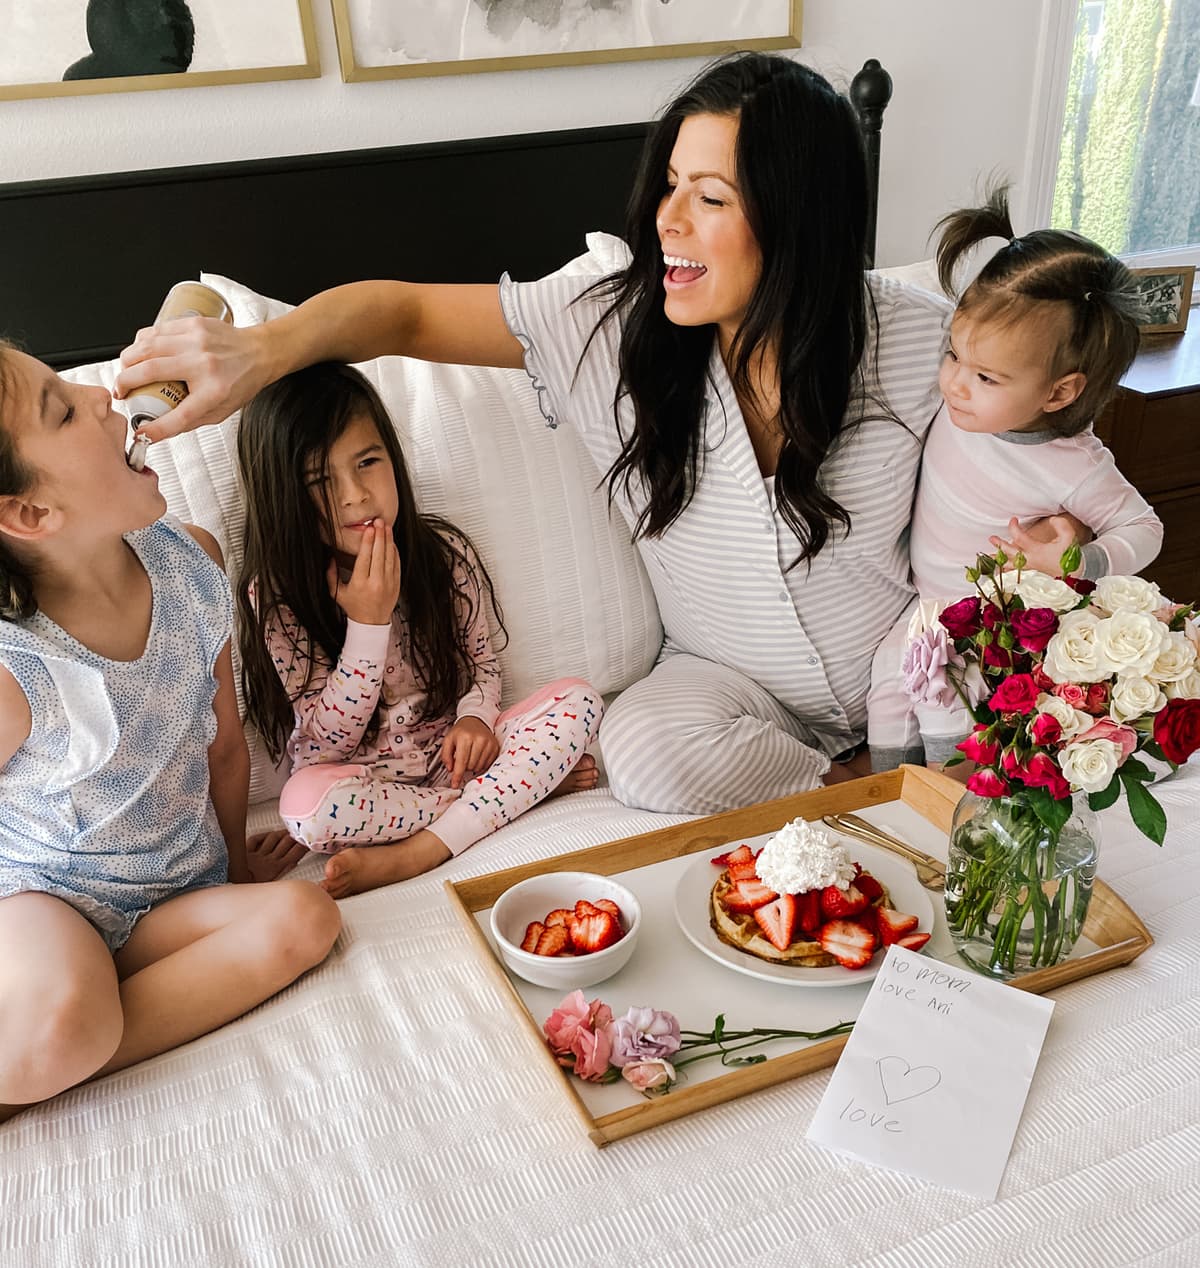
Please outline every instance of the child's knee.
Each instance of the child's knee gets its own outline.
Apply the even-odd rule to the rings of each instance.
[[[339,796],[339,790],[355,784],[368,772],[368,768],[358,764],[329,763],[306,766],[295,772],[283,787],[280,795],[279,812],[293,838],[316,851],[329,852],[326,847],[337,834],[336,827],[328,822],[329,814]]]
[[[333,946],[341,929],[341,915],[336,903],[323,889],[307,881],[290,879],[271,883],[274,915],[271,939],[273,953],[292,968],[297,974],[322,962]]]

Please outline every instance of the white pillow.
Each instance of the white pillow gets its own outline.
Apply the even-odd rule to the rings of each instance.
[[[555,678],[568,675],[585,678],[606,695],[622,690],[648,673],[660,649],[662,630],[653,593],[624,521],[609,509],[597,468],[572,430],[547,428],[526,372],[434,364],[391,356],[358,366],[379,392],[396,425],[424,509],[456,523],[472,538],[495,582],[510,641],[500,653],[506,707]],[[219,425],[190,433],[153,447],[150,459],[171,512],[212,532],[222,545],[231,581],[236,582],[241,564],[244,510],[236,476],[236,432],[238,413]],[[237,325],[255,324],[290,308],[219,275],[202,274],[200,280],[221,292],[231,304]],[[623,264],[625,245],[607,235],[588,235],[591,251],[566,267],[582,272],[605,273]],[[248,731],[252,761],[251,804],[276,796],[286,772],[272,771],[257,737]],[[66,377],[111,387],[117,366],[107,363],[70,370]]]

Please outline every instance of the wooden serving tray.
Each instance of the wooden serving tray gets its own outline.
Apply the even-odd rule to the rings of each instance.
[[[545,1042],[541,1026],[548,1009],[535,1018],[522,994],[531,990],[508,975],[479,919],[511,885],[531,876],[554,871],[589,871],[606,875],[629,872],[704,851],[716,852],[731,842],[774,831],[795,817],[819,821],[823,815],[893,804],[913,822],[922,822],[927,834],[917,845],[944,858],[953,811],[964,790],[959,782],[920,767],[906,766],[894,771],[689,822],[475,878],[445,883],[447,895],[493,978],[513,1006],[519,1025],[563,1085],[591,1140],[598,1146],[835,1063],[849,1036],[812,1043],[762,1062],[676,1085],[668,1094],[600,1114],[588,1101],[594,1085],[584,1085],[559,1066]],[[1137,915],[1103,881],[1096,880],[1081,942],[1085,949],[1060,964],[1026,974],[1009,984],[1036,994],[1132,961],[1154,942]],[[696,1029],[711,1025],[711,1017],[682,1016],[672,1005],[670,979],[690,969],[691,957],[708,963],[707,958],[688,943],[681,962],[665,964],[654,999],[630,1001],[676,1012],[685,1027]],[[935,910],[935,943],[940,936],[947,963],[960,971],[968,971],[950,948],[939,894],[931,894]],[[739,982],[761,985],[712,965],[729,978],[728,1000],[737,997]],[[784,984],[768,987],[781,999],[795,996],[797,989]],[[865,997],[866,984],[850,986],[858,1008]],[[722,1070],[718,1059],[692,1068]],[[584,992],[605,997],[606,982]],[[660,914],[660,919],[674,923],[673,911]],[[822,1029],[807,1025],[788,1028]]]

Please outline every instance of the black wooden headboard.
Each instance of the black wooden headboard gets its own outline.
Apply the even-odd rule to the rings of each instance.
[[[648,124],[627,125],[0,185],[0,332],[56,368],[113,357],[154,314],[172,283],[207,270],[234,278],[262,293],[294,303],[338,283],[383,276],[417,281],[494,282],[504,270],[521,280],[543,275],[582,251],[588,230],[621,231],[626,199]],[[877,172],[879,123],[892,86],[877,62],[869,62],[851,86]]]

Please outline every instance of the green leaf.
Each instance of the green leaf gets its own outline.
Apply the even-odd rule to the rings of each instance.
[[[958,754],[949,758],[941,764],[943,769],[959,765],[967,760],[962,754]]]
[[[1015,639],[1010,629],[1006,626],[1001,626],[997,632],[997,636],[1000,647],[1006,650],[1011,650],[1015,645]]]
[[[1169,623],[1168,628],[1172,631],[1182,631],[1185,627],[1185,623],[1190,616],[1195,615],[1196,610],[1194,605],[1189,605],[1175,613]]]
[[[1087,798],[1089,806],[1093,811],[1101,811],[1114,804],[1120,795],[1121,783],[1119,779],[1114,776],[1106,787],[1098,792],[1089,794]]]
[[[1057,835],[1070,817],[1072,807],[1070,798],[1056,799],[1044,788],[1029,789],[1028,796],[1029,802],[1040,820],[1051,832]]]
[[[1173,772],[1178,769],[1178,764],[1171,761],[1165,754],[1160,745],[1156,741],[1150,740],[1142,745],[1141,751],[1153,759],[1164,762],[1170,766]]]
[[[1126,780],[1123,776],[1122,781],[1126,794],[1132,819],[1135,824],[1142,833],[1156,844],[1161,845],[1165,837],[1166,825],[1166,816],[1162,807],[1142,784],[1131,778]],[[1120,773],[1124,776],[1124,767]]]
[[[1078,544],[1074,544],[1063,553],[1060,559],[1061,576],[1070,576],[1079,568],[1082,561],[1082,553]]]
[[[1122,779],[1133,779],[1143,782],[1150,782],[1154,779],[1154,775],[1146,765],[1138,759],[1131,756],[1122,765],[1119,770]]]
[[[714,1042],[719,1042],[723,1035],[725,1024],[725,1017],[723,1013],[716,1017],[712,1033]]]

